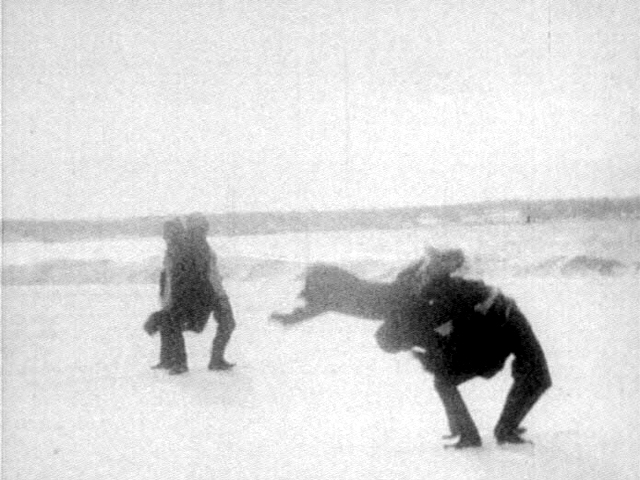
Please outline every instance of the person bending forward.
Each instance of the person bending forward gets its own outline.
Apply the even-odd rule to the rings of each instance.
[[[188,371],[187,358],[183,330],[199,333],[203,331],[212,312],[218,324],[211,351],[209,370],[228,370],[234,366],[223,357],[235,325],[235,320],[228,296],[223,287],[215,255],[208,244],[206,238],[209,225],[205,217],[200,214],[190,214],[186,220],[186,231],[178,218],[166,222],[164,228],[164,237],[167,244],[167,249],[160,278],[160,294],[161,310],[151,315],[145,325],[147,333],[152,334],[159,329],[161,338],[160,361],[154,368],[168,369],[170,374],[180,374]]]
[[[429,253],[429,261],[416,265],[399,275],[397,288],[404,289],[406,300],[399,304],[395,314],[376,331],[376,338],[381,348],[390,353],[411,349],[427,371],[434,375],[434,385],[444,406],[452,437],[461,437],[454,447],[462,448],[482,445],[480,435],[458,389],[459,385],[477,376],[490,378],[502,369],[507,358],[513,353],[512,374],[514,381],[494,431],[498,443],[524,443],[520,423],[543,393],[551,386],[551,379],[543,351],[529,323],[513,300],[480,281],[474,281],[450,275],[464,264],[464,256],[460,250],[440,251],[431,249]]]

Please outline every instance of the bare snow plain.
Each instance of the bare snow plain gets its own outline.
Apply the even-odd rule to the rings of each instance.
[[[212,320],[202,335],[186,334],[190,371],[181,377],[150,369],[158,360],[159,338],[145,335],[141,325],[157,304],[157,278],[163,247],[159,239],[45,244],[19,243],[3,245],[3,478],[10,479],[395,479],[639,479],[640,425],[640,228],[637,220],[516,225],[443,226],[397,231],[337,232],[209,239],[219,258],[238,324],[228,350],[228,358],[238,364],[232,372],[214,373],[205,369],[215,325]],[[447,422],[429,376],[409,354],[388,355],[377,348],[373,336],[378,323],[331,313],[288,329],[268,320],[272,311],[287,311],[295,305],[305,264],[317,261],[339,263],[366,278],[390,280],[398,269],[419,255],[424,245],[463,248],[471,261],[468,275],[482,278],[514,297],[532,324],[546,352],[554,384],[523,422],[534,445],[498,447],[491,434],[510,385],[510,366],[491,380],[476,379],[462,386],[462,392],[483,437],[483,448],[458,451],[443,448]]]

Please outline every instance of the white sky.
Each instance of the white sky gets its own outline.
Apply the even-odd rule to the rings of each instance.
[[[558,0],[338,1],[316,0],[270,2],[229,0],[4,0],[3,24],[3,214],[9,218],[121,217],[194,211],[296,210],[453,203],[491,199],[640,195],[638,2],[634,0]]]

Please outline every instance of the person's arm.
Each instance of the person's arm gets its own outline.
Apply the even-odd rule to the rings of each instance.
[[[159,284],[159,297],[161,298],[164,296],[166,288],[165,281],[166,283],[166,272],[163,267],[161,273],[160,271]]]
[[[163,263],[163,269],[161,274],[160,297],[160,301],[162,308],[166,308],[170,306],[171,300],[172,291],[171,287],[172,281],[171,282],[173,272],[172,263],[169,256],[166,254]]]
[[[215,252],[212,251],[210,256],[209,273],[209,281],[215,293],[218,297],[222,297],[227,296],[222,283],[222,278],[218,269],[217,264],[217,260]]]

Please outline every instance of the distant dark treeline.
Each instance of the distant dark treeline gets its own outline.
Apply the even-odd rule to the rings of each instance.
[[[528,201],[516,200],[453,205],[312,212],[243,212],[207,215],[211,225],[210,234],[226,236],[269,234],[296,232],[408,228],[443,223],[514,223],[543,222],[561,219],[581,218],[590,220],[613,218],[640,218],[640,196],[636,197],[612,199],[608,198]],[[152,237],[161,235],[162,224],[170,216],[151,216],[112,220],[68,220],[52,221],[30,220],[3,220],[3,242],[28,241],[59,242],[87,239],[107,239],[121,237]]]

